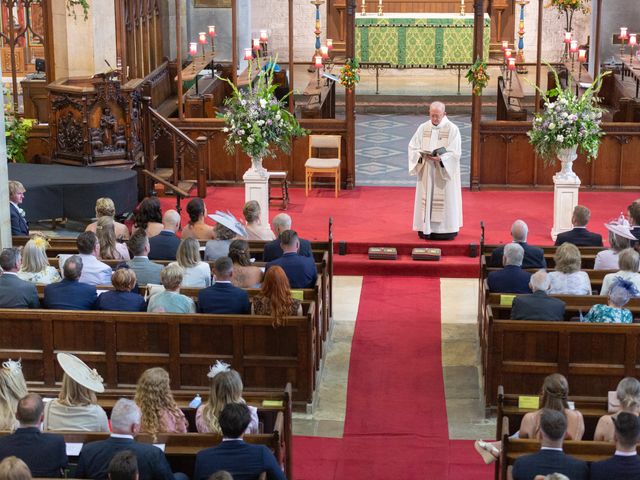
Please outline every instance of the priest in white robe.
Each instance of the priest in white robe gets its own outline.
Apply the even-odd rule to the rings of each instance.
[[[454,238],[462,226],[462,202],[460,172],[461,139],[458,127],[447,118],[444,103],[434,101],[429,108],[430,120],[420,125],[411,140],[408,149],[408,158],[409,174],[417,176],[413,223],[413,230],[418,232],[419,237],[434,240],[449,240]],[[430,156],[425,152],[432,152],[441,147],[445,148],[446,152],[440,155]]]

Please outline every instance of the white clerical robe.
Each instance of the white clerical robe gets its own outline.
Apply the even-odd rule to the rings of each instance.
[[[461,140],[458,128],[445,116],[437,126],[433,126],[430,121],[426,122],[419,126],[411,140],[408,149],[408,159],[409,173],[417,176],[413,224],[413,231],[421,231],[425,234],[438,233],[457,233],[462,226],[462,202],[460,172]],[[448,151],[441,156],[441,163],[434,162],[425,158],[421,163],[417,162],[421,159],[420,151],[432,151],[442,146]],[[425,129],[431,129],[431,135],[427,142],[425,136]]]

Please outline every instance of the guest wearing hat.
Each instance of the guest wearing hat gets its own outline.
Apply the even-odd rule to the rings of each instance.
[[[3,363],[0,372],[0,430],[7,431],[12,431],[19,425],[15,414],[19,400],[28,394],[27,387],[22,371],[20,361],[13,361],[10,359]]]
[[[609,297],[608,305],[598,304],[594,305],[589,311],[587,315],[580,319],[584,322],[601,323],[623,323],[630,324],[633,320],[633,314],[627,309],[623,308],[628,302],[631,297],[638,295],[638,291],[633,283],[620,277],[618,277],[614,282],[609,292]]]
[[[92,369],[76,356],[66,353],[57,353],[57,360],[64,372],[61,391],[57,399],[48,402],[45,408],[43,428],[50,431],[84,431],[109,432],[107,414],[97,403],[96,393],[104,392],[102,378],[95,369]]]
[[[247,238],[247,232],[244,226],[229,212],[225,213],[217,210],[216,213],[208,217],[217,222],[215,229],[215,240],[211,240],[206,243],[204,255],[205,260],[210,261],[217,260],[218,258],[228,256],[229,248],[232,241],[236,238]]]
[[[629,223],[622,214],[618,219],[605,224],[609,234],[608,238],[610,246],[608,250],[600,251],[596,256],[594,266],[594,270],[616,270],[618,267],[618,256],[620,252],[631,245],[630,241],[636,241],[636,237],[632,234]]]

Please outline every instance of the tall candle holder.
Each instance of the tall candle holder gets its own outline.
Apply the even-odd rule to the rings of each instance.
[[[460,14],[461,16],[465,16],[465,0],[461,0],[460,9]]]
[[[260,35],[259,37],[262,56],[266,58],[268,55],[268,34],[267,30],[262,29],[264,30],[260,30]]]
[[[320,85],[320,69],[323,68],[322,56],[317,54],[314,58],[314,66],[316,70],[317,82],[317,86],[319,89]]]
[[[517,2],[520,7],[519,27],[518,32],[519,39],[518,42],[518,49],[516,58],[517,58],[518,67],[517,71],[524,74],[527,73],[527,69],[524,65],[525,60],[524,53],[524,36],[525,32],[524,23],[524,8],[529,2],[529,0],[520,0]]]
[[[378,3],[378,16],[383,16],[383,5],[382,0],[379,0]]]
[[[579,63],[578,69],[579,67],[578,76],[578,81],[576,87],[576,95],[580,94],[579,93],[579,88],[581,81],[581,75],[583,67],[583,65],[586,61],[586,49],[579,49],[578,52],[578,65]]]
[[[562,61],[564,62],[568,60],[569,56],[569,46],[573,35],[571,31],[565,31],[564,35],[564,39],[563,41],[565,45],[564,49],[563,50]]]
[[[628,28],[626,27],[620,27],[620,33],[619,38],[621,41],[620,53],[621,57],[624,55],[624,47],[625,41],[628,37]]]
[[[205,45],[208,43],[207,38],[207,34],[204,32],[199,32],[198,37],[199,42],[202,46],[202,57],[204,60],[205,56]]]
[[[212,54],[215,55],[215,39],[216,33],[215,26],[211,24],[208,28],[209,38],[210,36],[211,48]]]
[[[572,75],[575,73],[574,68],[575,56],[579,49],[577,40],[572,40],[570,44],[571,67],[571,71]]]
[[[633,33],[629,35],[629,43],[628,41],[630,48],[630,65],[633,65],[633,51],[637,46],[637,33]]]
[[[326,2],[323,0],[312,0],[310,3],[315,6],[315,27],[314,31],[315,37],[315,50],[314,57],[321,55],[321,42],[320,37],[322,32],[321,28],[320,13],[320,6]],[[309,72],[313,72],[315,65],[311,65],[308,70]]]
[[[516,69],[516,59],[512,57],[511,56],[508,60],[508,70],[509,76],[508,74],[509,80],[509,95],[511,94],[512,88],[512,83],[513,73]]]
[[[362,0],[361,5],[361,14],[362,16],[366,16],[366,0]]]

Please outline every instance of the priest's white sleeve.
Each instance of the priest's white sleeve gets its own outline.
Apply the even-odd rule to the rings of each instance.
[[[424,163],[418,163],[421,157],[420,151],[422,148],[422,143],[424,127],[424,124],[421,124],[411,139],[408,148],[408,164],[409,174],[414,176],[419,174],[424,167]]]
[[[441,163],[443,168],[439,169],[446,180],[450,180],[458,169],[461,155],[461,138],[458,127],[451,123],[450,124],[449,143],[447,147],[447,152],[441,156]]]

